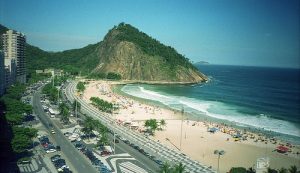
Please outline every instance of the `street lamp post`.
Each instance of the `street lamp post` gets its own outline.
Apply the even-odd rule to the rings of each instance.
[[[214,154],[218,155],[218,165],[217,172],[219,173],[219,164],[220,156],[225,154],[225,151],[223,150],[216,150],[215,149]]]
[[[183,119],[184,109],[182,106],[181,115],[182,113],[181,127],[180,141],[180,150],[182,150],[181,145],[182,147],[182,133]]]
[[[78,115],[77,104],[77,100],[75,100],[75,107],[76,121],[77,123],[75,124],[78,124]]]

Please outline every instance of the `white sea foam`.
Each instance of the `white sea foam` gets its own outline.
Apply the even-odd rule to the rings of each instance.
[[[213,101],[208,101],[200,100],[192,98],[175,96],[148,90],[143,87],[135,85],[127,85],[122,88],[122,91],[128,94],[133,96],[150,100],[157,101],[165,105],[178,110],[183,106],[188,110],[192,110],[198,112],[207,116],[236,123],[237,125],[245,127],[253,127],[284,134],[300,137],[299,127],[292,123],[287,121],[276,119],[266,115],[262,114],[256,116],[254,115],[245,114],[238,112],[238,108],[221,102]]]

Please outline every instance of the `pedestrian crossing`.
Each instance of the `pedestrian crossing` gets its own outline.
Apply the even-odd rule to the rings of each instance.
[[[120,169],[122,173],[149,173],[146,171],[142,168],[130,162],[123,162],[119,164]]]

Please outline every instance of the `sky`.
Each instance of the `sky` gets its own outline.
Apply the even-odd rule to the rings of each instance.
[[[300,68],[299,36],[299,0],[190,0],[186,1],[172,0],[110,0],[106,1],[94,0],[0,0],[0,24],[12,29],[25,33],[27,37],[27,42],[44,50],[51,51],[59,51],[83,47],[89,44],[93,44],[102,40],[109,29],[122,22],[131,24],[164,44],[171,46],[194,62],[201,61],[206,61],[212,64],[285,67]]]

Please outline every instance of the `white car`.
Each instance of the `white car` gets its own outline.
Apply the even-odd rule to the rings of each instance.
[[[53,134],[57,133],[53,130],[51,130],[51,133]]]
[[[45,151],[47,152],[45,153],[52,153],[57,151],[54,149],[49,149]]]

